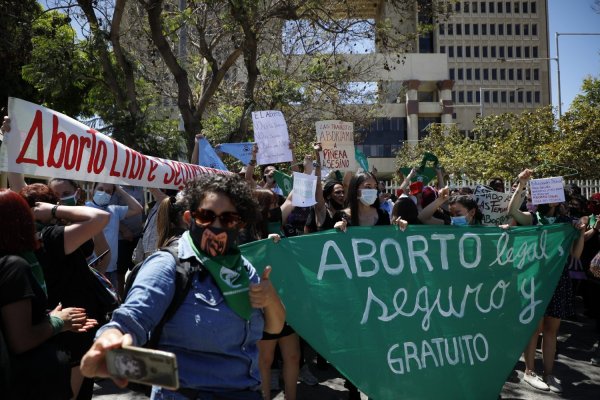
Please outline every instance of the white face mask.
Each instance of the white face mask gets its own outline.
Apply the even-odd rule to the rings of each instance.
[[[100,206],[105,206],[109,204],[111,199],[111,195],[105,192],[101,191],[96,191],[93,197],[94,204],[95,203]]]
[[[378,194],[378,193],[377,189],[361,189],[361,195],[359,199],[363,204],[368,206],[372,205],[376,201]]]

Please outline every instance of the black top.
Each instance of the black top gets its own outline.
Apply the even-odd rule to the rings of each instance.
[[[390,218],[387,212],[383,210],[378,208],[377,210],[378,218],[377,223],[376,221],[375,226],[382,225],[390,225]],[[348,226],[351,226],[351,220],[350,216],[343,211],[337,211],[331,219],[332,221],[332,227],[337,222],[341,221],[342,219],[346,219]]]
[[[46,317],[47,302],[45,294],[33,275],[31,268],[27,261],[20,256],[12,255],[5,255],[0,258],[0,307],[26,299],[31,299],[32,303],[32,324],[35,325],[43,321]]]

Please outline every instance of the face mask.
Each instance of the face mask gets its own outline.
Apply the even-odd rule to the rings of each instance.
[[[100,206],[104,206],[108,205],[111,199],[111,195],[105,192],[101,191],[96,191],[93,197],[93,202],[98,205]]]
[[[552,224],[555,223],[556,219],[556,217],[545,217],[546,221],[547,219],[548,224]]]
[[[361,189],[361,195],[359,199],[364,205],[368,206],[373,205],[377,198],[377,189]]]
[[[238,237],[238,231],[234,229],[223,229],[210,226],[204,227],[197,225],[192,217],[192,219],[189,232],[193,242],[199,250],[212,257],[221,255],[235,253],[238,249],[238,245],[237,241]]]
[[[451,217],[451,225],[458,226],[467,226],[468,224],[468,220],[467,222],[466,216],[457,216],[455,217]]]
[[[73,195],[60,198],[60,203],[61,205],[70,206],[75,206],[77,203],[77,196],[78,195],[74,194]]]

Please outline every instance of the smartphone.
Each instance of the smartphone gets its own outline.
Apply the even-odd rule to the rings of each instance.
[[[106,361],[109,374],[115,377],[121,378],[125,378],[130,381],[148,385],[154,385],[163,387],[172,390],[177,390],[179,387],[179,383],[177,363],[175,354],[168,352],[132,346],[123,346],[122,348],[109,350],[106,355]]]
[[[94,267],[96,263],[100,261],[101,259],[107,255],[110,250],[111,249],[107,249],[101,254],[93,259],[88,263],[88,267]]]

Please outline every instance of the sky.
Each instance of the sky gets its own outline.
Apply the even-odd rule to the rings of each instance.
[[[562,112],[567,111],[574,97],[580,93],[581,86],[584,78],[590,75],[596,78],[600,79],[600,13],[593,9],[594,0],[548,0],[549,22],[549,35],[550,57],[557,57],[555,33],[559,32],[559,58],[561,81]],[[554,106],[558,108],[557,62],[551,61],[552,83],[551,88]],[[571,35],[561,35],[565,33],[589,33],[591,32],[599,34],[595,36]]]

